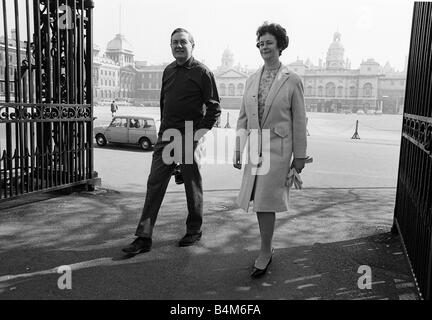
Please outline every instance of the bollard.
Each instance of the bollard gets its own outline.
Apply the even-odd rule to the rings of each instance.
[[[231,128],[230,124],[229,123],[229,115],[230,115],[228,112],[227,117],[227,122],[224,128]]]
[[[359,122],[357,119],[356,124],[356,129],[354,134],[351,139],[360,139],[360,137],[358,133],[358,126]]]

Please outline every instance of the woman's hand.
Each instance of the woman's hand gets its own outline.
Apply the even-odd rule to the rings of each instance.
[[[234,154],[233,164],[234,168],[241,170],[242,169],[241,156],[240,152],[239,151],[235,151]]]
[[[304,167],[305,167],[306,159],[299,158],[295,158],[292,163],[291,168],[295,168],[295,170],[299,173],[301,173]]]

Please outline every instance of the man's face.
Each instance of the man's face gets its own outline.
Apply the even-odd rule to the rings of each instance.
[[[194,47],[190,41],[190,37],[188,33],[184,32],[178,32],[173,35],[171,39],[171,45],[172,53],[175,59],[182,62],[186,61],[192,56],[192,52]]]

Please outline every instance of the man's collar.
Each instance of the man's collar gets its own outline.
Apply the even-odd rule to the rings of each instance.
[[[191,69],[193,65],[194,61],[194,59],[192,55],[183,65],[179,65],[176,60],[175,62],[175,66],[176,68],[179,67],[183,67],[187,69]]]

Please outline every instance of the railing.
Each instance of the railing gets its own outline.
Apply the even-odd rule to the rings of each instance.
[[[0,156],[0,199],[5,199],[38,191],[43,191],[55,189],[62,187],[91,182],[94,177],[92,159],[91,133],[92,113],[91,105],[49,105],[5,103],[0,105],[0,122],[10,126],[14,143],[12,147],[13,153],[6,150]]]
[[[395,210],[395,226],[400,233],[419,288],[424,299],[432,299],[432,182],[432,82],[431,77],[432,73],[432,3],[424,2],[416,2],[414,8],[405,102],[401,146],[396,205]]]
[[[3,24],[3,40],[0,44],[0,52],[6,59],[0,59],[0,67],[4,70],[2,79],[4,90],[0,99],[0,201],[35,192],[57,189],[81,184],[92,185],[98,183],[97,175],[93,170],[92,49],[92,16],[93,2],[88,0],[1,0],[0,7]],[[14,71],[12,80],[8,71],[11,67]],[[13,84],[14,92],[9,89]]]

